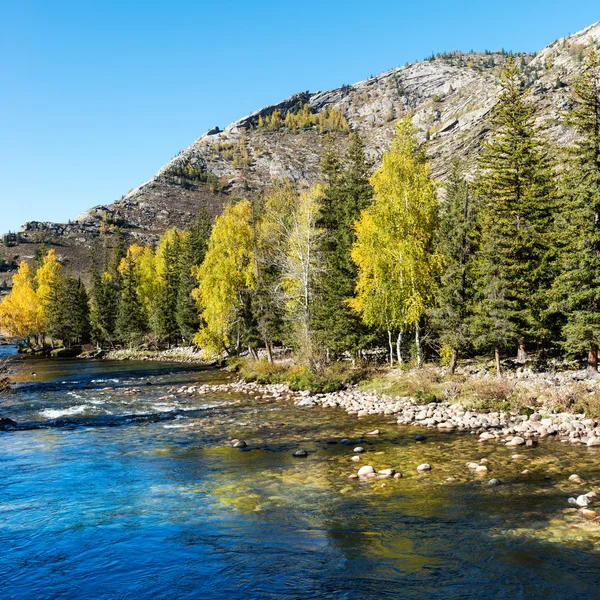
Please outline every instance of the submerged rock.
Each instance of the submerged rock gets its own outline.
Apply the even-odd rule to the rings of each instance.
[[[372,431],[367,433],[366,435],[374,436],[379,435],[380,435],[380,430],[378,429],[376,429]]]
[[[294,457],[306,457],[308,456],[308,452],[306,450],[302,449],[295,451],[293,454]]]
[[[501,484],[501,482],[499,479],[495,478],[492,479],[488,481],[488,485],[493,486],[497,486]]]
[[[420,472],[426,472],[431,470],[432,469],[431,465],[427,463],[423,463],[417,467],[417,471]]]
[[[234,448],[245,448],[247,447],[247,443],[245,441],[241,440],[237,440],[232,444]]]
[[[414,440],[418,442],[424,441],[426,440],[426,436],[422,434],[417,434],[414,436]]]
[[[583,481],[581,477],[577,474],[573,474],[569,476],[568,480],[575,483],[582,483]]]
[[[364,453],[365,451],[366,450],[362,447],[358,446],[359,447],[355,447],[353,451],[358,454],[360,453]]]
[[[10,430],[18,426],[17,422],[9,418],[4,417],[0,417],[0,430]]]

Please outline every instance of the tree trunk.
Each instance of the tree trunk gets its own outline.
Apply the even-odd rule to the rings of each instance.
[[[389,353],[390,359],[390,366],[393,366],[393,352],[392,333],[390,329],[388,329],[388,337],[389,347],[390,355]]]
[[[496,346],[494,350],[495,354],[496,375],[499,379],[501,376],[501,370],[500,355],[500,351],[499,347]]]
[[[597,344],[593,343],[590,346],[588,356],[588,370],[594,372],[598,372],[598,348]]]
[[[448,369],[449,375],[453,375],[455,371],[457,365],[458,353],[456,349],[453,349],[450,362]]]
[[[273,363],[273,359],[271,346],[268,340],[265,340],[265,348],[267,356],[268,363],[271,364]]]
[[[402,350],[401,346],[402,342],[403,331],[401,330],[400,329],[396,342],[396,347],[397,359],[398,363],[401,368],[403,364]]]
[[[517,362],[521,362],[522,363],[526,362],[527,358],[527,354],[525,349],[525,345],[523,341],[519,341],[518,345]]]
[[[258,356],[256,350],[250,345],[249,344],[248,349],[249,353],[254,360],[258,360]]]
[[[415,340],[417,359],[417,367],[421,369],[422,362],[421,355],[420,332],[419,326],[420,325],[416,324],[415,329]]]

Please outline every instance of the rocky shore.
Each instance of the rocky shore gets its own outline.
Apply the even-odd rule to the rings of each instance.
[[[563,413],[549,414],[538,412],[523,415],[504,412],[476,412],[465,407],[460,403],[445,402],[421,404],[413,397],[399,397],[382,395],[372,392],[366,392],[353,387],[338,392],[312,394],[306,391],[292,391],[286,384],[259,384],[252,382],[237,381],[232,383],[183,387],[172,391],[178,394],[203,394],[217,392],[231,392],[248,394],[266,399],[279,400],[290,399],[300,408],[322,407],[327,408],[340,408],[357,417],[380,415],[395,417],[399,425],[411,425],[423,428],[435,429],[445,432],[463,432],[478,435],[478,441],[483,443],[495,441],[510,446],[536,445],[539,439],[552,436],[564,443],[585,445],[589,447],[600,447],[600,423],[582,414]]]

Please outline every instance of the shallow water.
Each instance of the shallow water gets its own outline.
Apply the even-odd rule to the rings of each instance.
[[[415,427],[399,428],[390,417],[355,419],[336,409],[296,408],[290,403],[226,393],[195,397],[163,398],[172,386],[225,381],[225,374],[182,365],[31,359],[17,361],[18,392],[0,403],[0,415],[41,428],[0,434],[0,577],[2,598],[247,598],[314,598],[359,599],[400,598],[595,598],[600,580],[600,529],[566,504],[567,497],[599,487],[598,449],[577,448],[548,439],[535,448],[511,449],[494,444],[478,444],[472,435],[428,433],[426,443],[414,443]],[[358,483],[347,479],[362,463],[403,472],[403,479]],[[326,444],[326,440],[356,439],[378,426],[383,435],[365,438],[366,452],[358,463],[350,461],[353,445]],[[487,477],[474,476],[466,467],[467,461],[489,459]],[[250,446],[245,452],[229,447],[229,439],[244,438]],[[429,474],[417,475],[416,466],[427,461],[434,466]],[[579,487],[566,481],[575,471],[587,482]],[[311,451],[305,460],[290,456],[299,447]],[[505,482],[497,488],[485,484],[492,476]]]

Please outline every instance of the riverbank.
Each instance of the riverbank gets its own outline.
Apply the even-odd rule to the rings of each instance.
[[[510,446],[529,446],[537,444],[539,439],[553,437],[564,443],[585,445],[589,447],[600,447],[600,427],[598,421],[581,413],[562,412],[558,413],[533,412],[529,414],[501,411],[476,411],[460,402],[453,403],[449,401],[423,403],[414,397],[400,397],[364,391],[355,386],[337,392],[312,394],[308,391],[295,391],[285,384],[261,384],[254,382],[237,381],[230,383],[215,385],[188,386],[170,390],[173,395],[200,395],[218,392],[244,393],[266,400],[292,400],[296,406],[307,409],[315,407],[340,408],[350,415],[361,417],[380,415],[394,417],[398,425],[408,425],[447,432],[465,432],[477,435],[479,442],[497,442]]]
[[[139,361],[164,362],[172,362],[186,364],[196,364],[206,366],[217,365],[216,361],[203,359],[201,350],[195,347],[175,347],[170,349],[153,351],[151,350],[127,349],[121,349],[108,351],[101,357],[107,360],[128,361],[126,360]]]

